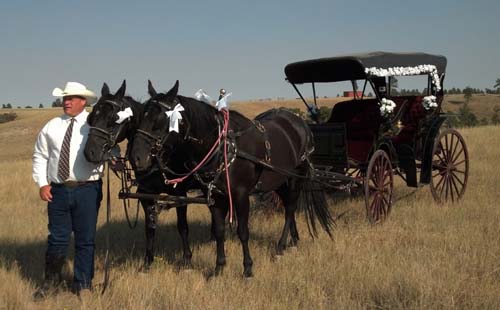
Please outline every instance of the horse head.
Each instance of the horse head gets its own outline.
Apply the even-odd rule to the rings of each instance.
[[[166,93],[157,93],[150,80],[148,82],[148,92],[151,97],[145,104],[143,117],[135,136],[130,152],[130,157],[132,165],[135,171],[140,172],[148,171],[154,165],[153,157],[159,157],[162,164],[167,164],[171,154],[179,143],[182,141],[183,134],[188,130],[186,127],[187,122],[182,121],[183,109],[177,96],[179,81]],[[177,127],[171,128],[172,121],[175,117],[177,120]]]
[[[139,119],[140,109],[139,111],[140,103],[125,95],[126,84],[125,80],[115,94],[111,94],[108,85],[104,82],[101,92],[101,96],[98,102],[94,106],[87,119],[90,129],[84,152],[86,158],[89,162],[100,163],[110,158],[110,150],[118,143],[124,140],[136,126],[133,124]]]

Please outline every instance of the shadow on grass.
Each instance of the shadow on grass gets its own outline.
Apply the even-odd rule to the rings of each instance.
[[[96,243],[96,268],[99,268],[99,263],[104,260],[106,249],[106,239],[109,234],[109,253],[113,268],[119,268],[133,261],[143,260],[146,245],[144,223],[143,219],[139,221],[136,228],[131,230],[124,219],[120,221],[113,221],[100,227],[97,232]],[[13,265],[20,269],[21,276],[37,285],[42,284],[45,260],[45,253],[47,244],[45,240],[39,240],[35,242],[16,243],[11,241],[0,240],[0,268],[10,269]],[[165,224],[159,224],[156,230],[155,241],[155,256],[160,256],[169,264],[177,264],[177,259],[182,256],[182,248],[181,239],[177,231],[176,222]],[[193,256],[197,255],[195,248],[205,244],[212,244],[215,250],[215,242],[210,241],[210,222],[189,221],[189,235],[190,247],[193,251]],[[250,242],[266,249],[268,253],[273,251],[279,236],[266,233],[251,231],[250,236]],[[235,230],[226,225],[226,240],[240,243]],[[68,257],[72,260],[74,253],[74,244],[72,239],[70,244]],[[215,262],[215,256],[208,259]],[[195,266],[196,270],[201,266]]]

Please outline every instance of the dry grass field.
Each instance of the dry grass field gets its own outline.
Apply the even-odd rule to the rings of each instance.
[[[314,240],[309,237],[303,215],[298,215],[301,240],[296,250],[290,250],[279,260],[273,259],[274,247],[283,223],[283,214],[260,211],[252,212],[250,224],[251,238],[250,247],[254,262],[255,278],[248,280],[242,278],[242,255],[238,237],[229,231],[227,235],[227,267],[223,276],[207,280],[207,275],[215,265],[215,245],[209,241],[209,212],[205,206],[191,206],[188,211],[194,268],[191,272],[179,271],[175,264],[181,256],[180,238],[177,233],[175,211],[160,213],[160,224],[157,234],[157,257],[150,274],[138,273],[144,251],[143,216],[141,209],[139,226],[134,230],[128,229],[120,202],[112,196],[112,222],[106,226],[104,203],[101,208],[98,231],[95,285],[102,283],[106,232],[111,233],[111,253],[112,265],[110,286],[104,295],[94,292],[92,298],[84,303],[68,291],[63,291],[41,302],[33,303],[30,296],[42,280],[47,231],[46,205],[38,197],[38,191],[31,178],[31,154],[37,132],[48,119],[62,112],[58,109],[13,110],[20,116],[16,121],[0,125],[0,280],[0,309],[367,309],[500,309],[500,172],[500,126],[487,126],[460,130],[468,145],[471,163],[469,183],[464,199],[456,205],[438,205],[433,201],[428,186],[415,191],[399,184],[395,189],[396,196],[393,211],[385,223],[373,226],[365,222],[363,201],[356,199],[335,199],[330,202],[333,214],[348,213],[338,221],[332,241],[323,232]],[[267,102],[250,105],[242,103],[233,105],[249,116],[286,102]],[[113,179],[113,191],[118,192],[117,181]]]

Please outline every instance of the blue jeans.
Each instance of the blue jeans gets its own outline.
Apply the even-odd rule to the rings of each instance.
[[[47,256],[58,257],[64,257],[67,255],[71,232],[74,233],[75,246],[74,269],[74,287],[78,290],[84,288],[91,288],[94,271],[94,259],[96,228],[99,207],[102,199],[102,181],[88,183],[72,188],[56,184],[52,184],[51,194],[53,195],[52,202],[48,202],[49,234],[48,239]]]

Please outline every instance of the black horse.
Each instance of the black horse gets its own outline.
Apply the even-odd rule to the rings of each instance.
[[[277,248],[277,253],[282,254],[287,245],[288,235],[290,231],[292,245],[296,245],[299,238],[295,221],[295,213],[297,206],[305,208],[310,232],[316,233],[315,222],[317,218],[323,229],[331,236],[331,228],[334,222],[328,210],[323,193],[312,179],[314,174],[308,157],[313,150],[313,140],[311,132],[305,121],[294,114],[285,110],[272,110],[259,115],[253,122],[234,110],[229,112],[229,121],[226,139],[217,144],[218,138],[225,125],[224,114],[207,104],[197,100],[177,95],[178,81],[168,93],[156,93],[150,82],[149,91],[151,98],[145,104],[145,112],[131,149],[130,158],[135,169],[140,172],[147,172],[159,156],[155,153],[158,145],[162,150],[161,158],[164,167],[179,166],[179,159],[185,168],[185,173],[192,172],[195,166],[199,168],[193,175],[207,186],[204,191],[215,202],[210,206],[217,247],[215,275],[220,274],[226,262],[224,246],[225,220],[229,208],[230,196],[234,202],[238,225],[237,232],[242,245],[243,253],[244,276],[248,277],[252,276],[252,261],[248,247],[249,233],[248,225],[249,211],[249,194],[258,191],[265,192],[275,190],[283,201],[285,206],[285,223]],[[169,129],[172,113],[181,113],[182,118],[178,124],[178,131]],[[224,162],[224,145],[228,148],[227,153],[229,184],[226,179],[226,166]],[[207,153],[217,145],[216,150],[207,158]],[[207,159],[205,163],[201,163],[203,158]]]
[[[125,139],[128,139],[127,155],[143,114],[143,105],[129,96],[125,96],[126,82],[124,81],[115,94],[111,94],[108,86],[105,82],[101,91],[101,97],[94,107],[87,120],[90,126],[90,130],[84,153],[88,161],[96,163],[103,162],[110,159],[110,153],[112,148]],[[167,193],[180,196],[185,196],[187,183],[175,188],[164,184],[160,169],[152,169],[147,173],[135,172],[138,185],[137,192],[150,194]],[[154,240],[157,223],[157,216],[159,211],[153,200],[139,199],[145,213],[146,247],[145,260],[143,270],[148,270],[154,259]],[[177,214],[177,228],[182,240],[183,252],[182,266],[189,268],[191,264],[192,253],[190,249],[188,238],[187,210],[186,205],[180,205],[176,208]],[[126,110],[128,107],[132,110],[133,115],[119,123],[118,112]]]

